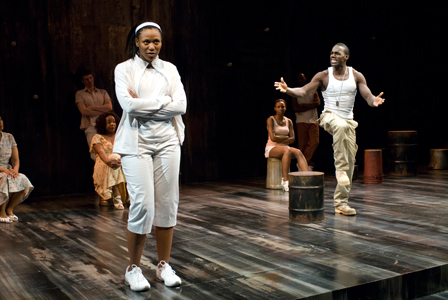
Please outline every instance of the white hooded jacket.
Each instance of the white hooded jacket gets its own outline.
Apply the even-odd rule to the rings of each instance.
[[[155,70],[163,75],[166,80],[168,87],[169,95],[152,98],[134,98],[130,96],[128,89],[138,96],[139,85],[148,63],[137,56],[117,65],[115,69],[115,87],[118,100],[123,110],[123,114],[117,130],[114,145],[114,153],[138,155],[138,122],[137,117],[141,117],[164,120],[172,118],[181,146],[183,144],[185,127],[181,117],[186,111],[187,103],[186,94],[177,69],[172,63],[162,60],[157,56],[152,65]]]

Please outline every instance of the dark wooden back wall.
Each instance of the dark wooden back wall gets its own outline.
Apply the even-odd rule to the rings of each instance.
[[[273,100],[284,97],[290,105],[292,99],[275,91],[273,82],[283,76],[290,85],[295,85],[296,73],[305,72],[309,77],[329,67],[329,52],[335,43],[344,41],[351,49],[349,64],[364,74],[373,93],[385,92],[386,104],[378,109],[369,108],[359,94],[355,108],[355,118],[359,123],[358,136],[360,162],[364,148],[387,148],[387,130],[419,130],[419,163],[427,164],[430,148],[445,147],[448,141],[446,134],[440,133],[439,128],[446,128],[442,115],[443,107],[435,79],[440,78],[445,64],[441,59],[441,31],[443,20],[441,10],[424,6],[404,8],[385,1],[350,4],[346,2],[331,8],[291,0],[268,6],[256,1],[207,1],[177,0],[152,1],[60,0],[6,0],[0,2],[1,29],[0,62],[0,114],[5,124],[4,131],[14,134],[19,146],[22,170],[35,185],[34,197],[89,192],[93,191],[92,176],[93,166],[83,132],[79,130],[80,115],[74,103],[75,92],[82,87],[75,75],[80,66],[93,70],[97,87],[106,89],[112,97],[115,112],[122,113],[115,96],[113,72],[116,65],[127,59],[124,49],[128,31],[139,19],[152,18],[163,27],[163,45],[160,57],[174,63],[178,68],[188,96],[188,110],[184,118],[186,125],[186,140],[182,150],[182,182],[196,182],[229,178],[260,176],[266,173],[266,161],[263,154],[267,137],[266,118],[273,113]],[[322,131],[320,145],[314,159],[321,169],[332,170],[331,136]],[[288,117],[295,117],[289,104]]]

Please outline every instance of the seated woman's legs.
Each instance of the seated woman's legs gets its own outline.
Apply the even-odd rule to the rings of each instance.
[[[309,171],[308,164],[305,157],[302,152],[299,149],[291,147],[290,149],[294,156],[297,160],[298,161],[298,165],[302,171]]]
[[[21,202],[24,197],[25,193],[25,191],[21,191],[19,192],[9,193],[9,198],[5,203],[0,206],[0,217],[4,218],[10,216],[14,216],[14,209],[16,205],[17,205]]]
[[[279,146],[281,147],[275,147],[271,149],[269,153],[269,157],[274,158],[280,159],[282,162],[282,166],[283,178],[286,182],[288,179],[288,172],[290,167],[291,159],[291,155],[292,153],[289,147],[285,147]]]

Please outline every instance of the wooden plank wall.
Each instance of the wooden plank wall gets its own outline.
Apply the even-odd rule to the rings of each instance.
[[[293,86],[297,72],[304,72],[309,76],[328,67],[328,54],[333,44],[341,41],[347,43],[353,52],[349,63],[365,74],[373,93],[384,91],[389,105],[377,110],[369,109],[359,95],[355,109],[355,118],[361,122],[358,130],[359,158],[365,148],[385,148],[388,130],[418,130],[421,138],[421,156],[425,161],[428,148],[444,146],[448,141],[446,136],[436,136],[433,129],[443,125],[440,107],[434,102],[426,102],[425,109],[434,120],[420,123],[419,99],[411,87],[432,85],[429,77],[411,75],[429,70],[433,74],[442,70],[434,50],[443,49],[434,28],[439,28],[442,18],[437,18],[441,13],[434,9],[406,8],[380,1],[374,4],[343,5],[324,10],[319,3],[305,3],[297,1],[282,1],[281,5],[263,5],[256,1],[130,0],[6,0],[0,2],[1,29],[0,62],[0,114],[5,122],[5,132],[13,133],[19,145],[22,172],[27,174],[36,187],[33,196],[47,196],[93,191],[91,175],[93,164],[89,157],[84,135],[79,129],[80,115],[74,103],[74,94],[81,86],[75,75],[79,67],[87,67],[94,71],[96,86],[107,90],[113,99],[115,111],[121,112],[114,91],[113,70],[117,64],[127,59],[124,49],[127,34],[132,25],[140,19],[152,18],[163,27],[163,44],[161,58],[173,62],[178,68],[188,96],[188,110],[184,118],[186,125],[186,141],[182,149],[182,182],[196,182],[229,178],[260,176],[265,175],[266,163],[263,153],[267,135],[265,127],[266,118],[273,113],[273,100],[284,96],[289,104],[292,99],[274,91],[273,82],[283,76]],[[321,131],[321,144],[315,156],[322,168],[332,169],[331,136]],[[416,58],[409,50],[415,46],[415,40],[424,41],[428,63]],[[425,98],[438,99],[437,91],[426,90]],[[295,118],[290,106],[286,116]],[[426,22],[414,23],[417,16]]]
[[[198,81],[202,85],[207,74],[194,70],[193,64],[205,64],[206,56],[202,54],[190,59],[191,50],[206,42],[194,35],[190,38],[183,37],[197,30],[197,7],[189,1],[181,1],[175,6],[173,1],[62,1],[58,0],[42,1],[30,0],[20,4],[9,0],[1,3],[2,18],[5,31],[2,45],[1,72],[1,115],[5,122],[5,132],[13,133],[19,145],[23,172],[29,176],[36,188],[34,195],[68,194],[92,190],[91,172],[94,164],[90,161],[84,135],[79,129],[80,115],[74,103],[74,93],[83,86],[76,75],[78,68],[86,67],[94,71],[96,87],[107,89],[114,102],[114,111],[122,113],[115,95],[113,72],[116,65],[128,58],[124,50],[129,29],[139,20],[150,18],[156,20],[163,28],[163,45],[161,57],[178,65],[189,96],[198,98],[208,90],[203,88],[196,92],[190,87]],[[207,105],[192,106],[196,114],[201,116],[200,129],[193,129],[196,136],[196,147],[206,149],[210,140],[202,138],[214,130],[213,116],[206,115],[207,110],[215,110]],[[184,153],[194,150],[188,141],[183,154],[183,165],[194,165],[196,170],[203,169],[212,159],[206,150],[197,162]],[[212,168],[205,174],[196,179],[191,168],[181,169],[185,182],[216,177],[216,170]],[[207,27],[203,27],[202,31],[207,32]]]

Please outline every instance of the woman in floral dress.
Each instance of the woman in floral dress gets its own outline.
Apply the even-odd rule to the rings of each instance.
[[[126,181],[124,174],[121,167],[121,162],[120,155],[113,153],[113,147],[115,139],[115,134],[119,118],[114,112],[108,112],[99,116],[96,121],[96,128],[98,133],[93,137],[90,150],[91,153],[96,153],[96,159],[93,176],[95,189],[98,194],[102,199],[107,200],[113,198],[114,205],[116,209],[124,209],[122,200],[126,200],[126,189],[125,185]]]
[[[20,162],[17,145],[12,134],[3,132],[4,126],[3,121],[0,116],[0,223],[10,223],[14,221],[18,221],[18,217],[14,213],[15,206],[26,200],[34,187],[29,180],[24,174],[19,173]],[[11,166],[9,163],[11,160]]]

